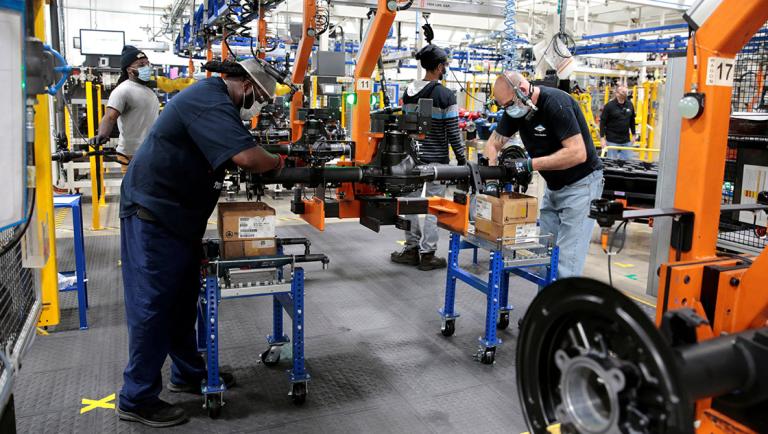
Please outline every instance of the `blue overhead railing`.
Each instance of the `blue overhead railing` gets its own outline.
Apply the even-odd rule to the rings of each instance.
[[[680,30],[689,28],[687,24],[675,24],[673,25],[669,25],[653,27],[641,28],[615,32],[599,34],[589,35],[583,36],[580,40],[587,40],[598,39],[617,36],[622,36],[626,35],[648,33],[669,30]]]
[[[575,46],[574,55],[606,54],[613,53],[653,53],[684,54],[687,49],[688,36],[675,35],[673,36],[661,37],[654,39],[647,38],[634,40],[594,43]],[[686,24],[662,26],[585,36],[580,40],[592,40],[613,37],[667,30],[683,29],[688,28]],[[763,45],[768,43],[768,27],[758,31],[742,49],[740,53],[752,53],[756,51]]]

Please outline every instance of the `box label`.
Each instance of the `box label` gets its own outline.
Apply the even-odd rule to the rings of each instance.
[[[521,243],[536,242],[538,238],[539,234],[539,227],[535,224],[521,224],[516,226],[515,237],[517,242]]]
[[[261,239],[257,240],[254,240],[249,243],[251,243],[251,247],[260,249],[271,248],[275,247],[275,240],[273,239]]]
[[[489,202],[478,197],[476,211],[476,217],[488,220],[492,220],[492,204]]]
[[[260,238],[271,238],[275,236],[275,216],[239,217],[239,227],[238,225],[239,238],[243,239]]]

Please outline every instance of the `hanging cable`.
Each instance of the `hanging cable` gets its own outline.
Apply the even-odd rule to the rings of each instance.
[[[506,0],[504,10],[505,15],[504,22],[504,26],[502,43],[503,61],[503,66],[505,70],[515,69],[518,63],[517,54],[517,49],[516,44],[518,39],[516,32],[516,0]]]
[[[626,239],[626,232],[628,221],[622,221],[613,232],[608,235],[608,240],[606,244],[604,244],[603,250],[607,257],[609,285],[613,286],[612,279],[612,270],[611,257],[620,253],[624,247]],[[617,238],[619,241],[618,249],[616,246]]]

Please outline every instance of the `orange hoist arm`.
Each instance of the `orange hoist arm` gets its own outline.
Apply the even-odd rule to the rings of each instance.
[[[719,225],[722,186],[723,182],[732,93],[733,66],[731,66],[730,84],[725,80],[712,81],[710,73],[714,74],[717,66],[724,63],[719,59],[735,59],[736,55],[768,18],[768,9],[765,0],[723,0],[709,17],[693,35],[688,44],[685,92],[691,92],[694,85],[700,93],[705,94],[703,114],[693,120],[682,119],[676,187],[675,207],[693,212],[695,216],[693,241],[691,250],[682,254],[682,260],[694,260],[714,257]],[[694,43],[697,57],[694,71]]]
[[[291,82],[299,86],[303,83],[307,70],[312,49],[316,39],[315,19],[317,7],[315,0],[304,0],[303,5],[303,17],[302,36],[298,46],[291,77]],[[304,94],[302,89],[294,94],[291,101],[290,110],[291,142],[295,142],[299,140],[302,134],[303,123],[298,120],[298,110],[302,107]]]
[[[375,152],[375,142],[369,141],[370,121],[370,98],[373,86],[371,78],[387,38],[390,29],[395,19],[397,11],[397,3],[386,0],[379,0],[376,14],[371,23],[365,42],[360,48],[354,74],[357,102],[352,111],[352,139],[355,144],[355,150],[354,161],[359,164],[369,164]]]

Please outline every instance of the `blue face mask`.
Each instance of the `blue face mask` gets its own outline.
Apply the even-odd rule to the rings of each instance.
[[[144,66],[137,68],[137,76],[140,81],[146,82],[150,81],[152,69],[150,66]]]
[[[522,118],[526,116],[530,111],[530,107],[526,106],[521,106],[517,104],[513,104],[505,108],[505,113],[509,116],[513,118]]]

